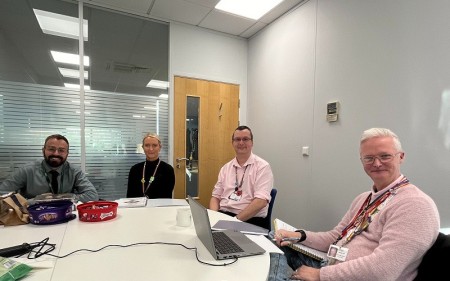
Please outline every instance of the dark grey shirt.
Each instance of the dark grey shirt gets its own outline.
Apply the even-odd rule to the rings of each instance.
[[[29,199],[33,198],[38,195],[45,193],[52,193],[51,182],[51,176],[48,172],[53,169],[43,160],[38,160],[34,162],[27,164],[20,168],[0,185],[0,190],[5,191],[17,191],[26,198]],[[67,161],[55,170],[59,172],[58,181],[58,193],[73,193],[77,195],[78,200],[82,202],[95,201],[99,200],[97,191],[81,169],[72,165]]]

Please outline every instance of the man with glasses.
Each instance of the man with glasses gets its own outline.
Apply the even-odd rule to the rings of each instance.
[[[239,126],[235,130],[232,136],[232,143],[236,156],[222,167],[219,173],[217,182],[214,187],[210,201],[209,209],[222,212],[235,217],[241,220],[270,230],[270,227],[265,219],[268,209],[268,203],[271,199],[270,193],[273,186],[273,176],[271,168],[268,162],[252,153],[253,141],[253,135],[251,129],[246,126]]]
[[[72,193],[76,195],[77,200],[83,202],[94,201],[98,200],[98,194],[96,189],[88,179],[80,168],[74,166],[66,161],[69,153],[69,143],[66,137],[58,134],[47,136],[42,149],[44,160],[37,160],[20,168],[12,175],[1,184],[0,190],[12,191],[16,191],[26,198],[31,199],[39,195],[47,193],[59,194],[64,193]]]
[[[315,232],[302,230],[294,231],[279,230],[271,234],[286,255],[271,254],[271,268],[268,281],[293,279],[310,281],[314,280],[327,281],[392,280],[413,281],[417,274],[417,269],[425,253],[433,244],[439,234],[440,222],[438,210],[433,200],[426,194],[413,184],[401,173],[400,168],[405,156],[398,137],[391,130],[383,128],[372,128],[363,132],[360,142],[360,157],[364,170],[374,183],[369,191],[363,192],[354,199],[346,213],[337,226],[327,232]],[[334,256],[329,255],[327,260],[320,262],[297,252],[286,246],[290,243],[282,240],[286,238],[297,238],[297,242],[327,253],[331,247],[337,249]]]

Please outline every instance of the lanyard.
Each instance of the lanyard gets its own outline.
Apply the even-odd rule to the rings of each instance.
[[[237,167],[235,165],[235,192],[238,194],[236,195],[240,195],[242,194],[242,190],[238,190],[241,189],[244,181],[244,177],[247,169],[248,168],[248,164],[247,166],[245,166],[244,172],[243,172],[240,183],[238,183]]]
[[[143,170],[142,175],[142,180],[141,178],[142,186],[143,196],[147,196],[145,194],[154,180],[156,172],[157,172],[160,163],[160,159],[159,159],[155,169],[152,176],[150,177],[146,188],[144,190],[145,184],[145,173],[146,163],[147,161],[144,162]]]
[[[342,246],[349,242],[357,235],[367,228],[369,224],[373,221],[373,217],[377,214],[379,210],[378,207],[389,198],[395,195],[397,189],[406,186],[410,181],[405,177],[403,177],[402,180],[385,192],[372,202],[370,204],[372,193],[370,193],[352,220],[343,230],[337,239],[333,244],[335,244],[344,237],[346,238]]]

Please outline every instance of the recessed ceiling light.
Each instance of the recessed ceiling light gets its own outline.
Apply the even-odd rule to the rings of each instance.
[[[169,82],[165,81],[156,80],[152,79],[147,85],[146,87],[161,89],[168,89],[169,87]]]
[[[61,52],[55,51],[51,51],[51,54],[55,62],[65,63],[70,64],[79,65],[79,55],[77,54],[72,54]],[[88,56],[84,56],[84,66],[89,66],[89,58]]]
[[[40,27],[44,33],[73,39],[79,39],[79,20],[78,18],[50,12],[36,9],[33,9]],[[83,35],[84,41],[88,41],[88,21],[83,19]]]
[[[257,20],[284,0],[222,0],[214,7],[217,9],[233,14],[252,19]]]

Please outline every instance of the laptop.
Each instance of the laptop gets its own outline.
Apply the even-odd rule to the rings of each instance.
[[[264,254],[266,251],[244,234],[238,231],[229,230],[217,231],[212,231],[207,209],[202,205],[190,196],[187,196],[191,211],[196,233],[202,243],[216,260],[220,260],[244,257],[249,256]],[[225,241],[221,241],[223,238]]]

